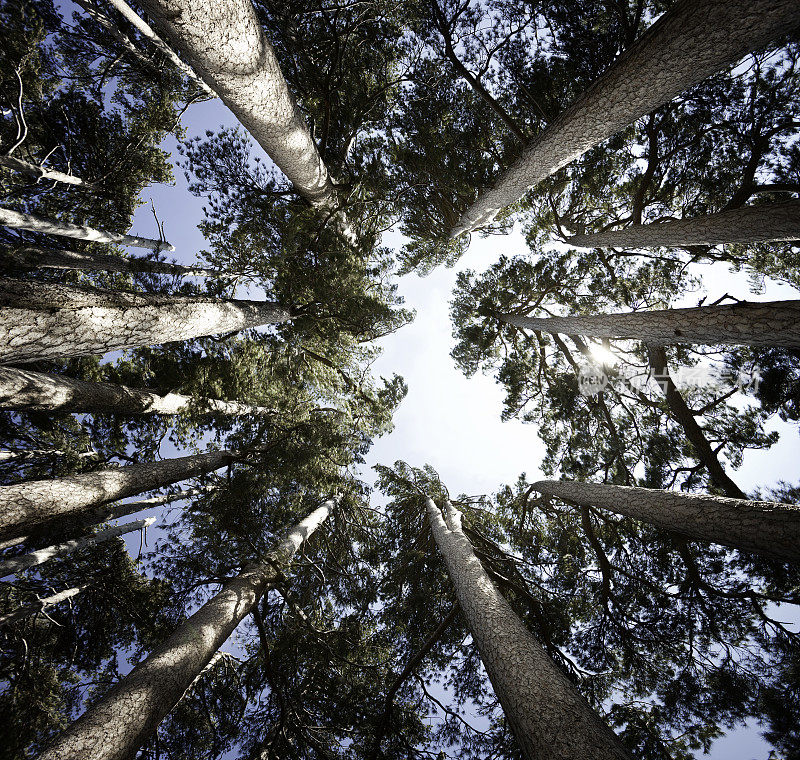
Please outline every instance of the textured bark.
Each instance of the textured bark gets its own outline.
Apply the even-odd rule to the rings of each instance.
[[[800,299],[759,303],[743,302],[737,304],[598,315],[540,318],[504,314],[498,315],[501,320],[521,328],[562,334],[639,340],[654,344],[682,343],[715,345],[724,344],[776,347],[800,347]]]
[[[47,480],[30,481],[0,487],[0,539],[12,538],[42,527],[52,520],[69,516],[80,516],[103,503],[132,496],[219,469],[228,464],[239,455],[234,452],[223,450],[147,463],[130,465],[122,468],[112,468]]]
[[[236,416],[266,416],[274,414],[274,410],[243,403],[169,393],[161,395],[151,390],[134,388],[108,383],[97,383],[78,380],[59,375],[47,374],[0,366],[0,409],[15,411],[56,411],[82,413],[151,414],[177,414],[191,410],[203,413]]]
[[[500,175],[492,188],[485,189],[464,213],[451,233],[453,237],[489,223],[499,211],[521,198],[528,189],[634,121],[669,101],[680,93],[800,25],[800,4],[795,0],[679,0],[586,91],[539,135],[528,144],[517,161]]]
[[[58,604],[79,594],[87,586],[81,586],[68,589],[45,598],[39,600],[36,604],[27,606],[10,613],[0,616],[0,627],[31,616],[46,609],[48,607]]]
[[[98,230],[85,226],[51,220],[3,208],[0,208],[0,224],[9,227],[93,242],[112,243],[150,249],[157,252],[164,251],[174,251],[175,247],[168,242],[102,230]]]
[[[462,610],[471,630],[473,639],[523,755],[528,760],[602,760],[629,758],[628,754],[616,736],[592,709],[520,620],[491,581],[461,528],[461,515],[446,501],[445,516],[429,497],[426,501],[429,520],[435,541],[444,558]]]
[[[265,37],[251,0],[142,0],[142,4],[166,39],[183,55],[230,109],[302,195],[315,205],[332,205],[335,199],[335,190],[307,126],[289,90],[272,47]]]
[[[800,562],[800,506],[764,501],[755,501],[643,488],[568,481],[540,481],[531,486],[537,491],[578,505],[599,507],[701,540],[758,553],[778,560]]]
[[[0,155],[0,166],[4,166],[20,173],[39,179],[45,179],[81,187],[87,189],[93,189],[93,185],[73,175],[35,165],[11,156]]]
[[[335,503],[331,499],[296,525],[263,561],[248,567],[237,577],[227,582],[219,593],[187,620],[163,643],[70,727],[40,756],[40,760],[129,760],[179,700],[220,647],[278,576],[280,569],[289,563],[300,546],[327,518]]]
[[[657,377],[659,386],[663,392],[672,417],[680,424],[693,447],[699,459],[707,469],[712,480],[728,497],[736,499],[747,499],[746,495],[728,475],[711,446],[690,408],[670,377],[666,354],[662,347],[649,345],[647,349],[650,368]]]
[[[52,559],[65,556],[81,549],[100,543],[136,530],[142,530],[154,523],[156,518],[152,517],[125,524],[111,527],[90,536],[74,539],[0,562],[0,578],[40,565]]]
[[[291,320],[290,311],[274,303],[121,292],[9,280],[0,280],[0,302],[9,307],[0,310],[0,363],[25,362],[74,356],[103,354],[108,351],[165,343]]]
[[[571,245],[586,248],[600,247],[643,248],[677,246],[714,245],[728,243],[744,243],[800,240],[800,200],[788,202],[738,208],[710,215],[646,225],[634,225],[624,229],[588,235],[574,236],[566,242]]]

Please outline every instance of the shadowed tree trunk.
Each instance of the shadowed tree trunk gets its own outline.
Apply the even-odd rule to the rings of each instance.
[[[177,414],[191,410],[200,413],[228,415],[266,416],[276,413],[272,409],[242,403],[170,393],[162,395],[148,389],[140,389],[108,383],[82,381],[59,375],[46,374],[0,366],[0,409],[16,411],[56,411],[82,413],[149,414]]]
[[[0,616],[0,626],[6,625],[31,616],[46,609],[46,608],[60,603],[77,595],[88,586],[83,586],[71,588],[57,593],[49,597],[41,599],[35,604],[26,606],[15,611]]]
[[[0,487],[0,539],[12,538],[40,528],[56,518],[83,515],[94,507],[109,501],[122,499],[216,470],[227,465],[242,454],[223,450],[147,463],[135,464],[119,468],[111,468],[54,479],[30,481]]]
[[[499,211],[521,198],[526,191],[591,148],[696,84],[800,25],[800,4],[795,0],[679,0],[665,13],[584,93],[540,134],[528,143],[519,159],[499,176],[493,187],[485,189],[464,213],[451,233],[452,237],[490,223]]]
[[[4,166],[20,173],[39,179],[43,179],[55,181],[80,187],[87,189],[93,189],[93,185],[73,175],[50,169],[32,164],[12,156],[2,155],[0,158],[0,166]]]
[[[333,206],[336,193],[323,161],[283,76],[273,48],[266,39],[251,0],[142,0],[142,5],[171,45],[183,55],[230,109],[292,183],[300,194],[315,205]]]
[[[800,506],[764,501],[755,501],[643,488],[570,481],[538,481],[531,486],[537,491],[581,506],[602,508],[698,539],[758,553],[774,559],[795,562],[800,561]]]
[[[290,562],[298,549],[328,517],[336,502],[331,499],[293,527],[288,534],[263,561],[249,566],[237,577],[227,582],[220,592],[177,628],[175,632],[74,723],[40,756],[39,760],[129,760],[154,731],[210,661],[215,653]]]
[[[690,344],[725,344],[776,347],[800,347],[800,299],[759,303],[741,302],[737,304],[598,315],[539,318],[508,314],[497,315],[502,321],[525,329],[562,334],[639,340],[655,344],[685,343]]]
[[[447,501],[443,512],[427,497],[426,506],[433,537],[444,558],[461,607],[488,675],[524,757],[528,760],[621,760],[630,757],[617,737],[592,709],[520,620],[493,584],[474,552],[461,527],[461,514]]]
[[[85,226],[41,218],[33,215],[0,208],[0,224],[8,227],[55,235],[93,242],[112,243],[150,249],[156,252],[165,251],[175,251],[174,246],[164,241],[95,229]]]
[[[744,207],[705,216],[645,225],[634,225],[624,229],[572,237],[567,240],[568,244],[583,248],[602,247],[641,248],[763,242],[800,240],[800,200],[790,202]]]

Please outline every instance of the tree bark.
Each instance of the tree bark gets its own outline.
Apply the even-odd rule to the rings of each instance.
[[[489,223],[499,211],[521,198],[527,190],[601,142],[689,88],[777,38],[792,31],[800,22],[800,5],[794,0],[680,0],[665,13],[584,93],[542,132],[527,145],[519,159],[499,176],[493,187],[483,190],[464,213],[451,233],[453,237]]]
[[[176,247],[165,241],[152,239],[95,229],[85,226],[51,220],[3,208],[0,208],[0,224],[8,227],[55,235],[93,242],[113,243],[135,247],[140,247],[150,249],[156,252],[167,251],[174,251]]]
[[[714,345],[723,344],[777,347],[800,347],[800,299],[759,303],[741,302],[736,304],[597,315],[539,318],[507,314],[498,315],[500,320],[521,328],[554,333],[637,340],[655,344],[681,343]]]
[[[301,194],[314,205],[332,206],[335,201],[335,189],[307,126],[289,90],[272,47],[265,37],[251,0],[204,0],[200,2],[189,0],[142,0],[142,5],[163,35],[186,59],[219,96]]]
[[[540,481],[531,486],[537,491],[581,506],[601,508],[698,539],[757,553],[778,560],[800,562],[800,509],[797,505],[683,493],[663,490],[570,481]]]
[[[0,366],[0,409],[14,411],[57,411],[79,413],[154,414],[177,414],[194,410],[200,413],[236,416],[268,416],[276,413],[272,409],[231,401],[169,393],[162,395],[148,389],[141,389],[108,383],[83,381],[59,375],[47,374]]]
[[[0,627],[31,616],[49,607],[71,598],[75,596],[87,587],[85,586],[76,587],[65,590],[48,597],[39,600],[36,604],[27,606],[10,613],[0,616]]]
[[[609,247],[634,248],[672,247],[734,243],[770,242],[800,240],[800,199],[787,202],[743,207],[705,216],[645,225],[634,225],[624,229],[572,237],[567,240],[568,244],[582,248]]]
[[[330,500],[299,522],[264,560],[248,567],[237,577],[225,583],[221,591],[187,620],[165,641],[72,725],[40,756],[39,760],[129,760],[179,700],[220,647],[278,576],[281,568],[289,564],[298,549],[327,518],[334,505],[334,500]]]
[[[0,309],[0,363],[13,363],[98,354],[120,349],[160,344],[291,320],[291,311],[274,303],[250,301],[84,289],[46,283],[0,280],[0,301],[9,308]]]
[[[630,758],[617,737],[591,708],[564,674],[556,666],[493,584],[474,552],[461,527],[461,514],[446,501],[444,514],[429,497],[426,504],[431,529],[437,545],[444,558],[462,610],[471,630],[473,639],[525,760],[602,760]]]
[[[12,156],[0,155],[0,166],[4,166],[20,173],[39,179],[45,179],[72,185],[91,190],[95,188],[93,185],[73,175],[35,165]]]
[[[50,521],[69,516],[83,516],[93,508],[110,501],[122,499],[216,470],[227,465],[240,455],[234,452],[223,450],[147,463],[135,464],[119,468],[111,468],[54,479],[30,481],[0,487],[0,540],[16,537],[46,526]]]
[[[10,558],[4,561],[0,561],[0,578],[43,564],[51,559],[65,556],[83,548],[97,544],[136,530],[144,529],[155,522],[156,518],[150,517],[121,525],[111,527],[90,536],[70,540],[63,543],[40,549],[25,555]]]

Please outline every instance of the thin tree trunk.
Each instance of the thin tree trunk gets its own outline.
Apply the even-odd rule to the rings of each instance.
[[[251,0],[142,0],[142,5],[163,35],[191,64],[198,73],[220,97],[300,193],[314,205],[333,206],[336,194],[326,167],[283,76],[273,48],[265,38]]]
[[[55,181],[91,190],[94,186],[78,177],[58,171],[35,165],[12,156],[0,155],[0,166],[4,166],[20,173],[39,179],[43,179]]]
[[[711,215],[644,225],[635,225],[619,230],[571,237],[566,243],[574,246],[586,248],[601,247],[642,248],[764,242],[800,240],[800,199],[787,202],[737,208]]]
[[[539,481],[531,487],[537,491],[581,506],[602,508],[698,539],[758,553],[778,560],[796,562],[800,561],[800,509],[797,505],[692,494],[663,490],[570,481]]]
[[[78,356],[102,354],[109,351],[165,343],[288,321],[292,317],[289,310],[275,303],[111,291],[86,289],[24,281],[0,281],[0,299],[8,308],[0,309],[0,363],[15,363]]]
[[[707,469],[713,482],[730,498],[746,500],[747,496],[728,475],[711,446],[690,408],[670,377],[666,354],[663,347],[648,345],[647,349],[650,368],[655,376],[654,378],[663,392],[672,417],[680,424],[693,447],[699,459]]]
[[[0,562],[0,578],[13,574],[17,574],[26,569],[40,565],[52,559],[65,556],[79,550],[137,530],[143,530],[155,522],[155,516],[120,525],[111,527],[90,536],[74,539]]]
[[[461,514],[447,501],[444,514],[429,497],[426,501],[429,520],[435,541],[444,558],[463,613],[469,625],[476,646],[524,757],[528,760],[603,760],[629,758],[628,754],[616,736],[592,709],[565,675],[551,660],[541,645],[526,628],[491,581],[462,530]]]
[[[604,140],[670,100],[688,88],[736,62],[746,54],[759,49],[774,39],[790,32],[800,23],[800,4],[795,0],[680,0],[665,13],[584,93],[541,133],[527,145],[519,159],[499,176],[493,187],[485,189],[464,213],[451,233],[452,237],[489,223],[499,211],[521,198],[527,190]]]
[[[280,574],[281,569],[290,563],[297,550],[327,518],[335,503],[331,499],[298,523],[264,560],[249,566],[237,577],[225,583],[221,591],[187,620],[165,641],[72,725],[40,756],[39,760],[129,760],[156,729],[159,724],[181,698],[215,653]]]
[[[723,344],[777,347],[800,347],[800,299],[759,303],[741,302],[736,304],[597,315],[539,318],[507,314],[497,315],[501,320],[521,328],[554,333],[637,340],[655,344],[685,343],[714,345]]]
[[[48,597],[39,600],[36,604],[27,606],[10,613],[0,616],[0,627],[15,622],[43,611],[48,607],[58,604],[77,595],[88,586],[84,586],[76,587],[65,590]]]
[[[135,464],[119,468],[111,468],[54,479],[30,481],[0,487],[0,540],[16,537],[44,527],[51,521],[69,516],[81,516],[103,503],[128,497],[213,471],[227,465],[240,455],[234,452],[223,450],[147,463]]]
[[[82,381],[59,375],[47,374],[0,366],[0,409],[14,411],[56,411],[80,413],[108,413],[138,415],[145,414],[177,414],[191,410],[203,414],[261,417],[275,414],[275,410],[243,403],[169,393],[162,395],[152,390],[134,388],[108,383]]]
[[[156,252],[167,251],[174,251],[176,247],[165,241],[152,239],[90,228],[86,226],[46,219],[40,217],[3,208],[0,208],[0,224],[8,227],[55,235],[93,242],[112,243],[150,249]]]

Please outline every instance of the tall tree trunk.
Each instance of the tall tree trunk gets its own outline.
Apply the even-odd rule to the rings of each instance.
[[[165,241],[152,239],[95,229],[85,226],[41,218],[33,215],[0,208],[0,224],[8,227],[55,235],[93,242],[113,243],[135,247],[147,248],[157,252],[166,251],[174,251],[176,247]]]
[[[758,553],[778,560],[800,562],[800,508],[796,505],[693,494],[663,490],[570,481],[538,481],[531,486],[537,491],[584,507],[598,507],[701,540]]]
[[[36,604],[25,606],[13,612],[0,616],[0,627],[31,616],[46,609],[46,608],[60,603],[77,595],[88,586],[85,585],[64,590],[53,595],[39,600]]]
[[[726,243],[745,243],[800,240],[800,199],[788,202],[754,206],[747,206],[705,216],[645,225],[634,225],[623,229],[594,234],[574,236],[566,241],[570,245],[586,248],[600,247],[643,248],[678,246],[711,245]]]
[[[40,565],[52,559],[65,556],[79,550],[137,530],[142,530],[154,523],[156,518],[151,517],[120,525],[111,527],[90,536],[70,540],[63,543],[40,549],[25,555],[10,558],[0,562],[0,578]]]
[[[793,30],[800,22],[800,4],[795,0],[679,0],[597,79],[573,104],[527,145],[519,159],[499,176],[493,187],[485,189],[464,213],[451,233],[453,237],[489,223],[499,211],[518,200],[529,189],[591,148],[694,85],[737,61],[746,54]]]
[[[160,344],[291,320],[290,310],[273,303],[250,301],[109,291],[31,282],[6,280],[0,280],[0,303],[8,308],[0,309],[0,363],[13,363],[99,354],[114,350]]]
[[[46,526],[51,521],[68,516],[80,516],[103,503],[128,497],[213,471],[227,465],[241,454],[223,450],[147,463],[136,464],[118,468],[111,468],[54,479],[30,481],[0,487],[0,540],[15,537]]]
[[[298,549],[327,518],[335,503],[330,500],[299,522],[264,560],[248,567],[237,577],[227,582],[220,592],[177,628],[175,632],[74,723],[40,756],[39,760],[129,760],[156,729],[221,646],[279,575],[281,568],[289,564]]]
[[[0,409],[15,411],[56,411],[82,413],[151,414],[177,414],[191,410],[201,413],[237,416],[268,416],[276,413],[272,409],[236,402],[170,393],[162,395],[152,390],[134,388],[108,383],[82,381],[59,375],[47,374],[0,366]]]
[[[714,484],[730,498],[746,500],[747,496],[728,475],[711,446],[693,413],[670,377],[665,350],[661,346],[648,345],[647,349],[650,368],[664,395],[672,417],[680,424],[693,447],[699,459],[707,469]]]
[[[336,194],[327,170],[306,124],[289,90],[272,47],[265,37],[251,0],[142,0],[142,5],[167,40],[183,55],[230,109],[302,195],[315,205],[333,206]]]
[[[800,299],[759,303],[741,302],[736,304],[597,315],[539,318],[508,314],[497,315],[501,320],[521,328],[563,334],[638,340],[655,344],[685,343],[690,344],[725,344],[776,347],[800,347]]]
[[[35,165],[14,157],[5,155],[0,155],[0,166],[4,166],[20,173],[39,179],[43,179],[55,181],[80,187],[86,189],[94,189],[93,185],[73,175]]]
[[[461,514],[447,501],[443,513],[429,497],[426,504],[431,529],[437,545],[444,558],[463,613],[469,625],[476,646],[524,757],[528,760],[604,760],[630,758],[620,741],[592,709],[520,620],[489,578],[461,527]]]

